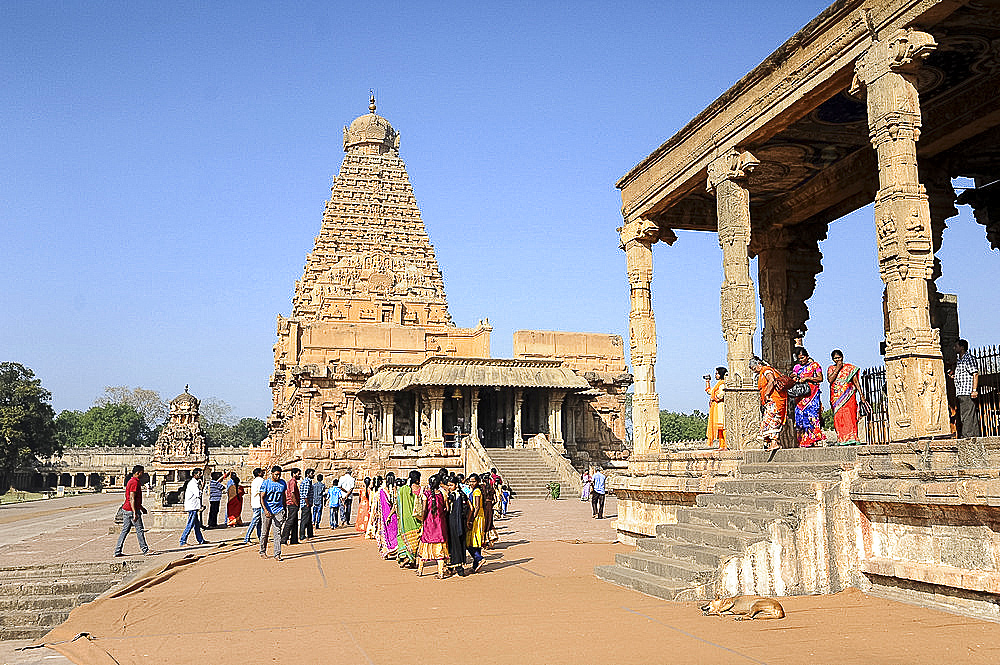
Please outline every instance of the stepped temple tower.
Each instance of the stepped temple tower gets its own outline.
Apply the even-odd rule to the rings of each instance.
[[[268,444],[258,461],[328,460],[309,465],[328,470],[351,465],[374,471],[392,466],[391,456],[406,453],[400,467],[415,465],[411,457],[425,457],[427,464],[448,465],[447,457],[464,458],[463,443],[478,447],[521,447],[532,435],[543,434],[577,463],[624,456],[624,392],[630,384],[621,338],[617,335],[520,331],[515,340],[515,359],[490,358],[490,326],[485,318],[472,328],[456,327],[449,312],[443,278],[399,151],[400,135],[377,111],[373,96],[369,110],[344,129],[344,158],[325,207],[321,229],[307,258],[302,278],[296,282],[291,317],[278,316]]]

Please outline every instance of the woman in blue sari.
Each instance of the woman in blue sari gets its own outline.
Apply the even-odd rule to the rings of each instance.
[[[823,380],[823,371],[821,366],[811,358],[805,348],[797,346],[794,352],[798,363],[792,368],[796,381],[804,383],[809,387],[809,393],[795,401],[795,429],[796,437],[799,447],[811,447],[825,441],[825,436],[822,431],[821,414],[822,407],[820,385]]]

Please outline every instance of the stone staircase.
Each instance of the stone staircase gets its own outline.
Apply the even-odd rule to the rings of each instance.
[[[737,594],[786,595],[815,592],[817,586],[837,587],[837,580],[829,580],[830,568],[823,560],[829,549],[817,541],[816,534],[825,532],[814,527],[825,520],[831,494],[838,489],[844,471],[854,465],[856,454],[853,448],[781,449],[773,455],[764,451],[747,451],[733,479],[717,480],[713,492],[697,495],[694,506],[677,506],[675,523],[657,525],[655,537],[638,541],[636,551],[616,555],[615,564],[596,567],[595,572],[600,579],[666,600],[690,600]],[[805,521],[810,528],[800,528]]]
[[[66,620],[72,609],[92,600],[136,573],[148,561],[123,559],[110,562],[85,562],[0,568],[0,640],[36,639]]]
[[[561,482],[557,471],[547,463],[541,453],[534,449],[523,448],[519,449],[509,448],[486,448],[485,451],[505,483],[513,489],[518,499],[539,499],[550,498],[548,487],[549,482]]]

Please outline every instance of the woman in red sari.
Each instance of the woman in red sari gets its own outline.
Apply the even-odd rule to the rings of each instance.
[[[241,486],[237,474],[230,472],[227,484],[228,501],[227,504],[227,526],[242,526],[243,524],[241,516],[242,512],[245,489]]]
[[[799,447],[811,447],[825,441],[825,436],[822,431],[821,420],[821,412],[822,406],[820,390],[820,385],[823,380],[823,374],[821,366],[811,358],[805,348],[797,347],[794,352],[798,362],[793,368],[796,382],[803,382],[808,385],[810,392],[795,401],[795,432]]]
[[[856,366],[844,362],[843,352],[839,349],[834,349],[831,354],[833,364],[827,369],[827,378],[830,383],[830,393],[831,407],[834,413],[834,424],[838,438],[838,445],[855,445],[860,443],[858,435],[858,397],[860,396],[861,403],[867,405],[859,380],[859,370]]]

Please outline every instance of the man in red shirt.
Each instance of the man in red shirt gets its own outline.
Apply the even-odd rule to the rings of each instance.
[[[293,468],[291,471],[291,477],[287,483],[285,513],[285,520],[282,531],[282,544],[288,544],[295,545],[299,544],[298,533],[299,535],[299,523],[298,514],[300,503],[300,496],[298,483],[302,475],[301,469]]]
[[[144,555],[152,555],[157,554],[149,548],[145,540],[142,517],[147,511],[142,505],[142,485],[145,481],[144,467],[140,465],[135,465],[132,470],[132,475],[125,486],[125,501],[122,507],[124,517],[122,529],[116,545],[114,553],[114,557],[122,557],[124,541],[134,524],[139,545]]]

